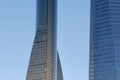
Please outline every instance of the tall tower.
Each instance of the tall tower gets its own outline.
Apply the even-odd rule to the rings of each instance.
[[[32,50],[30,59],[29,64],[27,75],[27,76],[26,80],[63,80],[63,78],[61,66],[58,53],[57,50],[57,0],[37,0],[37,12],[36,29],[36,33],[34,41]]]
[[[120,80],[120,0],[91,0],[91,19],[90,36],[90,75],[89,80]]]

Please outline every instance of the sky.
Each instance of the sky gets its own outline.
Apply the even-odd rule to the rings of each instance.
[[[26,80],[26,77],[28,65],[32,47],[35,34],[35,30],[36,12],[36,0],[0,0],[0,80]],[[65,80],[88,80],[89,72],[89,38],[90,18],[90,0],[58,0],[58,20],[57,24],[58,30],[58,36],[57,34],[58,40],[57,42],[58,46],[58,51],[59,51],[62,68],[64,79]]]

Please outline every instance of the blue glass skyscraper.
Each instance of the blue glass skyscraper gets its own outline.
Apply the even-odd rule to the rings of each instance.
[[[37,0],[37,12],[36,33],[31,54],[29,65],[28,69],[27,76],[26,80],[63,80],[63,78],[61,66],[58,53],[57,48],[57,0]]]
[[[91,18],[90,35],[90,75],[89,80],[120,80],[120,0],[91,0]]]

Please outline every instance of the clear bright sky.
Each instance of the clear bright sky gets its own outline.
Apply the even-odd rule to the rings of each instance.
[[[34,38],[35,32],[36,9],[36,0],[0,0],[0,80],[26,80],[26,76],[31,50]],[[90,0],[58,0],[58,49],[60,56],[62,67],[63,72],[64,80],[88,80],[89,64],[89,29],[90,19],[89,21],[90,15]]]

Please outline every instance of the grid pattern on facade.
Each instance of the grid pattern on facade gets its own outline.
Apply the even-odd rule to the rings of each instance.
[[[57,0],[37,0],[37,10],[36,27],[36,32],[34,41],[32,50],[30,59],[29,64],[27,75],[27,76],[26,80],[59,80],[63,80],[63,78],[59,79],[58,79],[57,74],[62,74],[62,71],[59,59],[57,52],[57,23],[56,19],[57,21]]]
[[[119,80],[120,78],[118,75],[120,75],[120,62],[119,64],[120,58],[120,0],[91,0],[91,22],[90,39],[91,37],[90,46],[90,80]]]

